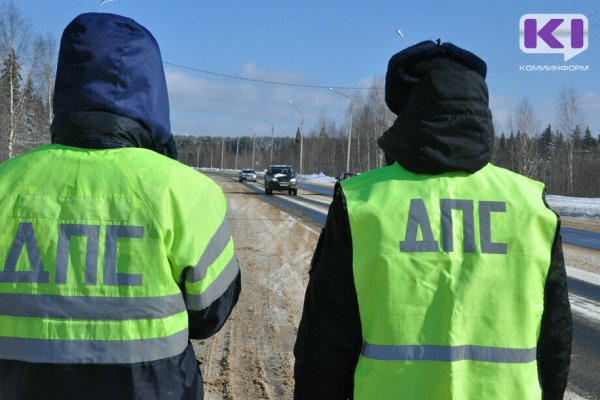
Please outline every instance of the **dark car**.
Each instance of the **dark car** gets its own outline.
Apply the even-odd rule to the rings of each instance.
[[[272,195],[273,190],[284,191],[288,191],[288,194],[297,195],[297,183],[293,169],[290,165],[270,165],[267,169],[264,176],[264,185],[266,195]]]
[[[350,178],[354,176],[358,176],[359,174],[355,172],[351,172],[345,171],[339,174],[337,178],[338,181],[344,180]]]
[[[246,181],[252,181],[256,182],[257,180],[257,176],[255,171],[251,169],[242,169],[239,174],[239,182]]]

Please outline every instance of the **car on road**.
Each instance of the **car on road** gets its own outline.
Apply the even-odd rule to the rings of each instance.
[[[290,165],[270,165],[267,169],[264,175],[264,187],[266,195],[272,195],[273,190],[282,191],[288,191],[289,194],[293,195],[297,195],[297,181],[293,169]]]
[[[338,181],[344,180],[350,178],[354,176],[358,176],[359,174],[355,172],[344,171],[339,174],[337,178]]]
[[[239,174],[239,182],[247,181],[251,181],[255,182],[257,181],[257,177],[256,172],[252,169],[242,169]]]

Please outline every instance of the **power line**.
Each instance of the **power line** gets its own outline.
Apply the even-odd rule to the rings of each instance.
[[[199,68],[186,66],[179,64],[163,61],[163,64],[194,71],[216,76],[259,83],[286,86],[320,89],[329,89],[329,88],[345,90],[359,90],[382,89],[378,87],[355,87],[343,86],[321,85],[315,85],[286,82],[259,79],[240,76],[210,71]]]

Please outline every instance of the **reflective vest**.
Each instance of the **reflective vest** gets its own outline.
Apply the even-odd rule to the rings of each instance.
[[[557,227],[557,216],[544,204],[542,184],[490,164],[473,174],[459,172],[436,175],[414,174],[395,164],[342,182],[348,210],[353,245],[353,270],[364,343],[355,373],[355,399],[540,399],[541,395],[537,374],[536,349],[544,303],[544,286],[551,259],[551,248]]]
[[[0,164],[0,299],[0,359],[40,363],[132,363],[156,360],[181,354],[188,344],[188,310],[202,310],[220,297],[237,275],[238,266],[226,213],[227,207],[224,195],[215,183],[192,169],[149,150],[134,148],[94,150],[48,145]]]

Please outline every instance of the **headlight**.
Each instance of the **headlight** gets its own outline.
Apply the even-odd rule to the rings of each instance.
[[[296,182],[296,179],[292,178],[291,180],[290,178],[290,183],[293,184],[297,183]]]
[[[272,181],[277,182],[278,182],[277,178],[273,178]]]

